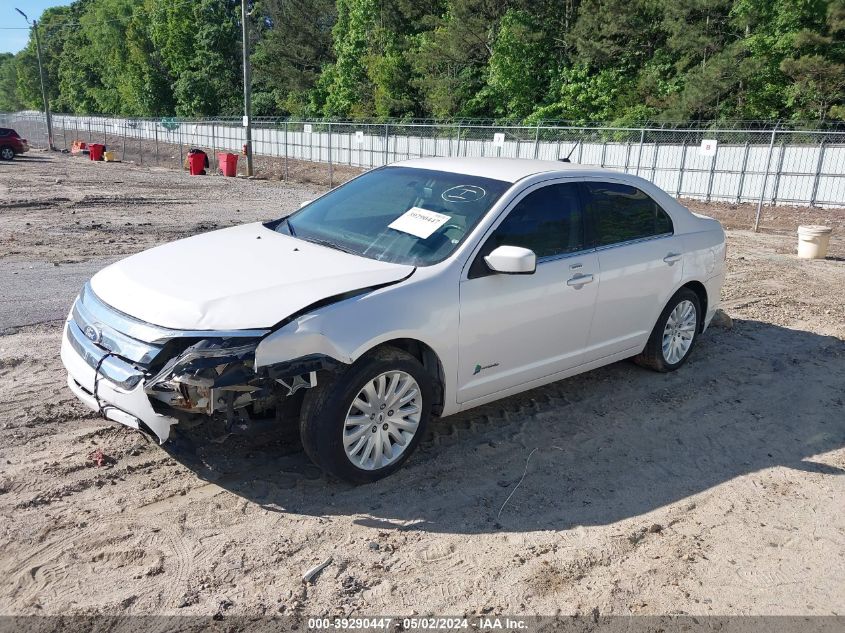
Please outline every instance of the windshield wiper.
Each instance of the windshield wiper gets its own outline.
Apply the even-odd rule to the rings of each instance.
[[[301,238],[306,241],[324,246],[350,254],[359,255],[356,251],[346,248],[328,240],[317,238],[310,237],[306,238]]]
[[[294,237],[296,236],[296,234],[292,224],[290,221],[290,216],[284,217],[284,221],[287,226],[290,235]]]

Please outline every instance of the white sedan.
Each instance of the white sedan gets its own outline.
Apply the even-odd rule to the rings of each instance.
[[[725,238],[718,221],[694,214],[650,182],[634,176],[559,162],[484,158],[457,159],[435,158],[409,161],[370,171],[314,200],[287,218],[218,230],[154,248],[108,266],[87,283],[68,316],[61,351],[70,389],[85,403],[108,418],[167,440],[173,425],[187,425],[218,417],[229,425],[263,417],[298,418],[304,448],[312,460],[330,474],[352,482],[371,482],[396,470],[412,454],[432,416],[445,416],[627,358],[662,372],[680,368],[716,310],[725,273]]]

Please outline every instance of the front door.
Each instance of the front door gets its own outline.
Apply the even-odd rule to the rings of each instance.
[[[493,394],[555,373],[580,364],[589,333],[598,285],[597,257],[594,251],[585,248],[585,225],[577,183],[554,183],[529,189],[515,204],[478,250],[466,276],[460,284],[460,300],[458,401],[462,403]],[[484,256],[502,244],[532,249],[537,257],[536,272],[526,275],[495,274],[483,262]]]

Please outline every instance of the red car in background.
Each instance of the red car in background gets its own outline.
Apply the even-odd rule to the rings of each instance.
[[[14,156],[28,151],[29,147],[26,139],[21,138],[15,130],[8,128],[0,128],[0,159],[5,160],[12,160]]]

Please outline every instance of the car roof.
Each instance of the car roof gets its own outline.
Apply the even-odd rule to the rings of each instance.
[[[579,171],[583,176],[586,171],[596,175],[619,176],[620,172],[612,170],[585,166],[574,163],[559,161],[509,158],[483,157],[437,157],[414,159],[393,163],[398,166],[435,170],[453,173],[489,178],[513,183],[533,175],[551,172],[565,172],[575,170]]]

